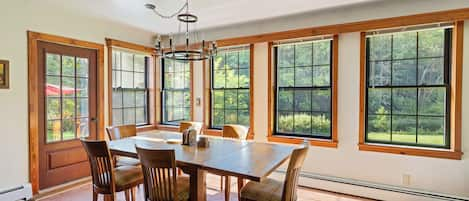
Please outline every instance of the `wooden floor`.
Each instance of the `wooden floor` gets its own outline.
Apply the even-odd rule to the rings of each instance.
[[[367,201],[368,199],[361,198],[345,195],[312,189],[300,187],[298,191],[298,201]],[[92,191],[91,184],[85,184],[57,194],[53,195],[49,197],[38,199],[40,201],[87,201],[92,200]],[[224,193],[220,191],[220,177],[214,175],[208,174],[207,179],[207,201],[224,201]],[[233,183],[232,185],[231,196],[230,201],[237,201],[237,190],[236,179],[232,178]],[[143,200],[143,186],[140,186],[139,190],[137,194],[137,200]],[[118,201],[124,201],[124,193],[117,193]],[[103,200],[101,195],[98,200]]]

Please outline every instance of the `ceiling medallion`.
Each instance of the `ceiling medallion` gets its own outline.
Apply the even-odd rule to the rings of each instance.
[[[165,15],[159,12],[154,4],[145,4],[146,8],[151,10],[157,15],[164,19],[170,19],[176,17],[179,22],[178,31],[179,32],[175,34],[184,34],[183,37],[184,38],[183,45],[177,45],[177,42],[172,34],[169,35],[167,44],[170,46],[166,48],[162,46],[161,36],[158,35],[157,39],[155,43],[155,47],[157,55],[167,59],[183,61],[199,61],[209,59],[211,56],[216,55],[217,50],[217,46],[215,42],[211,42],[207,44],[204,40],[199,41],[198,33],[195,28],[197,24],[198,20],[197,16],[189,12],[189,5],[188,0],[186,0],[185,4],[176,12],[170,15]],[[184,30],[181,32],[181,24]],[[189,31],[190,27],[192,27],[193,31]],[[185,14],[183,12],[185,8]]]

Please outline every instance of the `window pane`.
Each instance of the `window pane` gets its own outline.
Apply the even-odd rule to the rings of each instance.
[[[230,69],[237,68],[238,66],[238,52],[236,51],[232,51],[234,52],[227,52],[226,55],[226,59],[225,68]]]
[[[124,72],[126,71],[122,72],[122,87],[125,88],[133,88],[134,86],[134,74],[131,72]]]
[[[137,91],[136,94],[136,106],[139,107],[145,107],[146,105],[147,98],[146,96],[146,92],[144,91]]]
[[[287,89],[280,89],[278,93],[279,93],[278,98],[278,110],[281,111],[293,111],[293,105],[294,107],[293,99],[294,101],[293,94],[293,90]]]
[[[313,51],[314,55],[313,62],[314,65],[328,65],[332,63],[330,62],[331,56],[331,52],[330,47],[331,41],[327,40],[326,41],[314,42],[313,44],[314,48]]]
[[[390,115],[368,115],[367,123],[367,130],[368,134],[367,135],[367,139],[373,141],[382,141],[386,142],[391,141],[391,120]]]
[[[278,86],[283,87],[294,86],[295,82],[294,76],[295,68],[283,68],[279,69],[277,74],[278,80]]]
[[[214,72],[214,76],[213,78],[214,82],[214,86],[212,87],[217,88],[225,88],[225,81],[226,77],[225,74],[225,70],[215,70]]]
[[[417,112],[416,106],[417,90],[416,88],[395,88],[397,89],[392,89],[392,113],[395,114],[402,114],[415,115]]]
[[[245,125],[245,126],[249,126],[250,122],[250,119],[249,110],[239,110],[238,113],[238,124]]]
[[[291,112],[279,112],[278,115],[278,132],[283,133],[293,133],[293,113]]]
[[[311,111],[311,91],[309,90],[295,90],[294,97],[295,107],[295,111],[302,111],[306,112],[307,111]]]
[[[313,135],[327,137],[331,135],[331,130],[330,117],[329,113],[312,113],[312,117],[311,115],[312,121],[312,126],[311,124],[312,129],[312,133]]]
[[[121,109],[113,109],[112,113],[113,119],[112,121],[114,125],[123,125],[123,110]]]
[[[416,85],[416,69],[417,71],[416,60],[411,59],[413,60],[401,60],[393,62],[392,77],[392,83],[394,86],[403,85],[407,85],[405,86],[412,85]]]
[[[87,118],[80,118],[82,119],[77,119],[76,136],[78,138],[82,137],[86,137],[89,136],[89,119]]]
[[[164,73],[164,88],[174,88],[175,86],[173,84],[174,78],[174,74],[172,73]]]
[[[295,45],[295,66],[311,66],[312,64],[312,48],[313,48],[311,43],[303,43],[305,44],[301,44]]]
[[[319,67],[314,67],[313,70],[313,85],[316,86],[329,86],[330,84],[330,67],[328,66],[321,66]]]
[[[277,50],[278,50],[278,56],[277,63],[278,67],[293,67],[294,65],[294,45],[281,45],[283,46],[279,46]]]
[[[250,66],[250,50],[244,50],[239,52],[239,68],[249,68]]]
[[[114,89],[112,94],[113,94],[112,100],[112,104],[113,108],[118,108],[122,107],[123,103],[123,94],[121,90],[118,90]]]
[[[387,88],[369,88],[368,91],[368,114],[390,114],[391,110],[391,89]]]
[[[239,87],[242,88],[249,88],[250,86],[250,73],[249,69],[239,69]]]
[[[61,69],[60,59],[60,55],[48,53],[46,53],[46,67],[47,75],[60,75]]]
[[[124,107],[135,107],[135,99],[136,101],[135,92],[133,91],[124,91],[123,94],[124,95],[123,104]]]
[[[78,58],[77,56],[76,67],[76,73],[78,77],[88,77],[89,72],[88,72],[89,67],[88,60],[87,58]]]
[[[224,110],[219,110],[215,109],[213,113],[213,127],[218,128],[216,127],[221,127],[223,126],[225,121],[224,116]]]
[[[442,87],[438,88],[421,88],[418,90],[419,112],[418,110],[419,115],[437,115],[444,116],[446,112],[446,106],[445,102],[446,98],[446,89]]]
[[[238,88],[238,81],[239,83],[238,74],[238,69],[228,69],[227,68],[225,77],[226,76],[225,80],[226,84],[226,88]]]
[[[62,118],[75,118],[75,99],[73,98],[63,98],[62,101]]]
[[[146,84],[145,73],[134,73],[134,87],[132,88],[137,88],[142,89],[146,88]]]
[[[88,98],[77,98],[77,117],[88,117],[89,115],[89,102]]]
[[[213,95],[214,93],[213,98],[213,108],[220,109],[224,108],[224,91],[222,90],[214,90]]]
[[[249,109],[250,101],[250,97],[249,90],[238,90],[238,109]]]
[[[113,71],[112,78],[112,86],[113,88],[117,88],[122,87],[121,76],[121,71],[113,70],[112,73]]]
[[[136,108],[136,124],[144,124],[148,121],[146,121],[147,117],[146,113],[145,108]]]
[[[226,90],[225,93],[225,109],[237,109],[237,104],[238,102],[237,97],[238,99],[237,90]]]
[[[141,55],[135,55],[134,61],[135,63],[134,62],[135,66],[135,69],[133,69],[137,72],[143,72],[144,74],[145,70],[145,56]]]
[[[75,96],[75,78],[71,77],[62,77],[62,87],[61,92],[62,90],[62,96],[66,96],[71,97]]]
[[[62,56],[62,75],[65,76],[75,76],[75,57],[67,56]]]
[[[311,132],[311,113],[307,112],[296,112],[294,115],[294,133],[299,134],[310,134]]]
[[[225,110],[225,124],[238,124],[237,111],[238,110],[233,110],[229,109],[231,110]]]
[[[61,117],[60,99],[55,97],[53,98],[47,98],[47,103],[46,107],[47,113],[47,119],[60,119]]]
[[[128,53],[124,52],[121,52],[122,66],[122,70],[129,71],[134,71],[133,60],[133,54]]]
[[[433,58],[429,59],[419,59],[418,71],[419,75],[418,77],[419,83],[417,84],[422,85],[439,85],[444,84],[444,75],[445,77],[444,68],[444,58]]]
[[[60,141],[61,139],[61,120],[54,120],[52,121],[47,121],[47,142],[51,142]]]
[[[419,122],[418,131],[418,138],[417,140],[418,144],[435,145],[439,146],[443,146],[446,144],[445,139],[445,118],[443,117],[419,117],[418,122]]]
[[[113,52],[113,64],[112,68],[115,69],[119,69],[120,71],[121,67],[121,53],[117,51],[113,51],[115,50],[111,51]]]
[[[317,112],[330,112],[331,110],[331,93],[330,89],[325,89],[327,90],[321,89],[317,89],[312,91],[312,111]]]
[[[398,33],[394,34],[393,41],[393,59],[411,59],[416,58],[417,54],[417,32],[400,32],[402,33]]]
[[[124,124],[133,124],[137,123],[135,121],[135,112],[136,112],[135,108],[127,108],[125,109],[124,110]]]
[[[311,67],[298,67],[296,68],[295,69],[295,81],[294,79],[295,85],[296,87],[307,86],[312,86],[313,82],[313,68]]]
[[[394,115],[392,118],[392,140],[393,142],[402,143],[416,143],[416,117],[414,116],[402,116]]]
[[[390,85],[391,81],[391,62],[387,61],[379,61],[375,62],[370,62],[369,65],[369,85],[372,86],[386,86]]]
[[[380,36],[376,36],[368,38],[369,44],[369,60],[371,61],[384,60],[390,60],[391,58],[391,47],[392,35],[378,35]]]
[[[73,119],[65,119],[63,120],[62,121],[62,136],[63,140],[66,140],[75,139],[75,130],[76,132],[75,124],[75,120]]]
[[[445,34],[443,29],[438,29],[436,30],[432,30],[420,31],[418,36],[419,36],[418,46],[419,45],[418,51],[419,57],[439,57],[444,56],[444,48]]]
[[[213,60],[214,69],[224,69],[224,54],[218,54]]]

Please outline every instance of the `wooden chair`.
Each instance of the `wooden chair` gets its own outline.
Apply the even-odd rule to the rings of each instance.
[[[197,130],[197,134],[200,134],[201,132],[202,127],[202,123],[200,122],[184,121],[182,121],[181,123],[180,121],[179,132],[183,133],[182,132],[191,127],[192,127]]]
[[[141,161],[142,166],[141,166],[144,178],[145,201],[182,201],[189,200],[190,194],[190,188],[189,177],[183,176],[177,176],[176,171],[176,167],[175,154],[174,150],[152,150],[136,147],[138,155]]]
[[[115,126],[107,127],[106,130],[109,140],[115,140],[136,136],[137,132],[136,125],[122,125],[120,126]],[[128,157],[118,156],[119,157],[115,157],[115,166],[136,166],[140,165],[140,161],[136,159]]]
[[[299,174],[307,153],[309,145],[305,143],[302,148],[295,149],[292,154],[287,171],[284,182],[277,181],[272,179],[267,179],[261,182],[248,182],[241,190],[241,195],[240,201],[297,201],[297,190]]]
[[[105,200],[109,200],[113,201],[116,200],[115,194],[118,192],[125,191],[125,195],[126,201],[135,200],[135,187],[143,182],[143,176],[140,168],[135,166],[121,166],[114,169],[113,160],[109,151],[106,141],[94,141],[82,139],[81,141],[88,155],[90,164],[93,184],[93,201],[98,201],[98,194],[104,194]]]
[[[228,124],[229,125],[224,125],[223,128],[222,137],[227,138],[231,138],[241,140],[246,140],[248,135],[249,129],[242,125]],[[221,189],[223,189],[223,182],[225,183],[224,187],[225,201],[229,201],[231,186],[231,177],[229,176],[222,176],[220,182]],[[238,199],[239,197],[239,193],[241,188],[244,184],[244,180],[242,178],[238,178],[237,180],[238,184]]]

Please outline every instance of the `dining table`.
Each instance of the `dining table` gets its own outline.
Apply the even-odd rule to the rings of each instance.
[[[232,176],[253,181],[260,182],[265,179],[288,159],[295,148],[295,145],[280,144],[276,144],[265,142],[257,142],[250,140],[238,140],[200,135],[208,139],[208,143],[204,146],[193,145],[191,146],[174,143],[182,139],[182,135],[176,132],[154,131],[127,138],[110,141],[109,146],[110,152],[114,155],[138,158],[136,150],[136,146],[148,149],[171,149],[175,151],[175,158],[177,167],[190,176],[190,201],[206,201],[206,185],[205,181],[207,172],[221,175]]]

